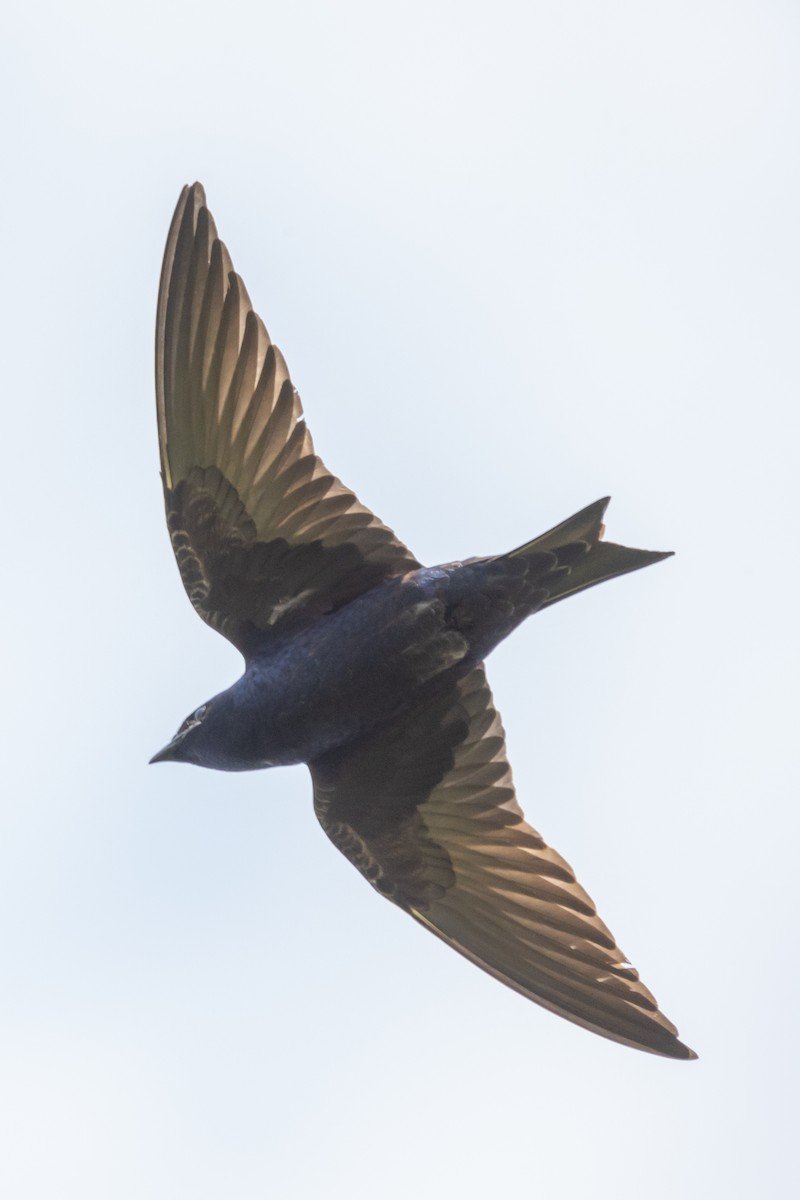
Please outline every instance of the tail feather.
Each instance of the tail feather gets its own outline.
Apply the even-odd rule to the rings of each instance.
[[[590,505],[556,527],[501,557],[531,559],[537,563],[536,555],[554,555],[558,566],[546,572],[541,584],[548,594],[539,607],[543,608],[564,598],[611,578],[637,570],[671,556],[673,552],[660,552],[640,550],[602,541],[604,530],[603,517],[610,498],[606,497]]]

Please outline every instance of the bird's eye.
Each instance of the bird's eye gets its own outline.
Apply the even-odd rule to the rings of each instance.
[[[180,738],[191,729],[199,725],[202,721],[208,709],[208,704],[203,704],[195,712],[185,719],[175,736],[175,739]]]

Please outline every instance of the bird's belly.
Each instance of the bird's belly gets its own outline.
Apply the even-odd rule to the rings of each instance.
[[[252,662],[242,683],[249,679],[249,693],[260,696],[258,726],[251,743],[261,766],[309,762],[336,746],[351,742],[412,704],[422,688],[442,673],[466,664],[470,649],[463,635],[448,625],[445,604],[433,579],[411,584],[388,585],[376,595],[368,595],[295,635],[285,646]]]

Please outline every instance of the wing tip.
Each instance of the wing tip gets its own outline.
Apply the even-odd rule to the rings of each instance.
[[[182,193],[187,196],[191,196],[192,199],[198,207],[206,205],[206,195],[204,187],[197,179],[194,183],[185,185]]]
[[[676,1038],[671,1050],[667,1052],[668,1056],[677,1059],[688,1061],[696,1060],[700,1057],[695,1051],[680,1041]]]

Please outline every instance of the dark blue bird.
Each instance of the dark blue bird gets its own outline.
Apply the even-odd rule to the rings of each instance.
[[[199,184],[183,189],[169,232],[160,285],[156,346],[158,420],[167,523],[184,586],[198,614],[242,651],[246,671],[234,685],[199,707],[155,758],[235,771],[306,762],[311,770],[316,814],[330,839],[379,891],[463,955],[526,997],[607,1038],[666,1056],[694,1058],[625,958],[566,862],[525,821],[515,795],[502,729],[485,676],[483,660],[522,620],[568,595],[667,557],[602,541],[604,499],[511,553],[427,568],[329,471],[315,453],[285,362],[256,313],[206,207],[203,189]]]

